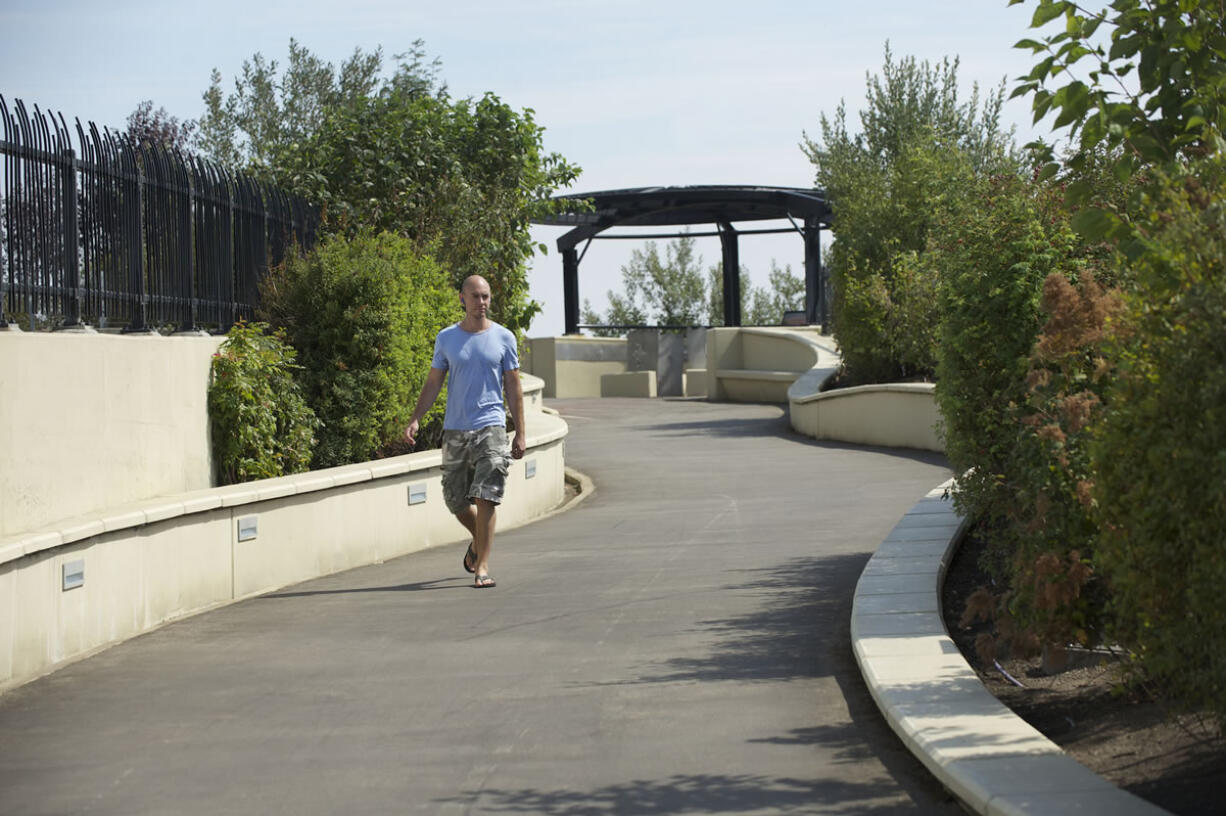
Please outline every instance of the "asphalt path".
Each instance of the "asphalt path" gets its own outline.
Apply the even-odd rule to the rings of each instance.
[[[550,400],[570,423],[566,463],[593,478],[597,492],[569,512],[498,535],[490,571],[499,586],[475,591],[460,564],[466,541],[301,584],[163,627],[0,696],[0,813],[5,814],[566,814],[849,814],[962,813],[885,725],[860,678],[850,647],[848,627],[854,584],[869,555],[909,507],[950,473],[936,454],[819,443],[791,433],[782,408],[685,400]]]

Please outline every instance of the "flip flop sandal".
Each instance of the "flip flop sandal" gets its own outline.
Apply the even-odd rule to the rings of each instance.
[[[496,586],[496,582],[487,574],[483,575],[477,575],[474,584],[474,588],[492,588]]]
[[[475,573],[476,559],[476,555],[472,548],[472,543],[471,541],[462,561],[464,570],[469,573]]]

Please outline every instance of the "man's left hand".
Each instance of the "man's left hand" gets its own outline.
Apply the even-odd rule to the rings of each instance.
[[[511,447],[511,454],[514,459],[521,459],[525,455],[526,449],[526,438],[522,431],[516,431],[514,435]]]

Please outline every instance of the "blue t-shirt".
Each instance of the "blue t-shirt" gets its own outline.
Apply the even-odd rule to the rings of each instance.
[[[441,330],[436,339],[432,367],[448,372],[444,430],[473,430],[493,426],[505,426],[506,416],[503,395],[503,372],[519,368],[515,335],[495,322],[486,330],[475,333],[466,332],[458,323]]]

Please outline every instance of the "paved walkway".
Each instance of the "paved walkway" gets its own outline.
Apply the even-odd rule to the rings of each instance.
[[[500,586],[476,592],[460,568],[463,542],[303,584],[164,627],[0,697],[0,814],[247,814],[538,813],[542,814],[961,813],[886,726],[865,688],[849,647],[849,618],[855,582],[868,557],[908,508],[950,473],[938,455],[814,443],[791,433],[780,408],[663,400],[551,400],[570,423],[567,463],[593,478],[598,492],[574,510],[498,536],[492,571]]]

